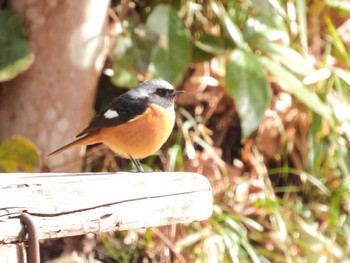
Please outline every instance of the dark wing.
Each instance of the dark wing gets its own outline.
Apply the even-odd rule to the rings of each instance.
[[[89,125],[89,126],[76,136],[77,137],[93,132],[102,128],[114,126],[122,124],[127,122],[135,118],[143,113],[147,108],[147,103],[144,99],[140,98],[131,97],[128,92],[118,97],[113,100],[108,108],[101,114],[94,119]],[[104,114],[109,110],[117,113],[117,117],[109,118],[104,115]]]

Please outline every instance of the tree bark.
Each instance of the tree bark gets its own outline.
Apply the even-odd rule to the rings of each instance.
[[[29,43],[35,55],[35,60],[30,69],[13,80],[2,84],[0,91],[0,141],[16,135],[23,136],[35,143],[39,149],[44,161],[55,171],[80,171],[81,161],[78,148],[49,159],[45,158],[46,154],[72,140],[77,133],[81,131],[91,118],[91,111],[95,95],[97,81],[104,63],[107,37],[107,13],[109,5],[109,0],[98,1],[90,0],[83,1],[55,0],[48,1],[40,0],[13,0],[11,3],[14,10],[20,15],[26,28]]]

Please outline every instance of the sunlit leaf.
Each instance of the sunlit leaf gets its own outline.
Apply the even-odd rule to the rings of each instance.
[[[211,5],[212,9],[219,19],[221,23],[224,27],[234,43],[239,47],[246,50],[249,50],[249,46],[247,44],[244,40],[243,35],[238,26],[232,22],[229,16],[221,2],[217,1],[211,1]]]
[[[320,115],[332,124],[331,113],[329,109],[314,92],[306,88],[300,80],[282,66],[275,62],[265,57],[260,57],[259,59],[264,66],[268,70],[282,81],[285,83],[285,88],[312,110]]]
[[[117,40],[116,43],[110,53],[111,58],[114,59],[120,59],[127,54],[128,50],[133,47],[133,41],[129,35],[120,35]]]
[[[113,62],[113,66],[115,75],[112,79],[112,82],[120,87],[133,87],[137,81],[137,77],[136,77],[138,73],[145,75],[148,69],[150,61],[152,48],[156,42],[156,36],[150,34],[146,34],[146,30],[142,27],[137,29],[138,34],[132,32],[128,32],[119,36],[113,48],[110,53],[110,57]]]
[[[256,221],[250,218],[246,217],[239,217],[240,222],[241,221],[248,226],[252,227],[253,228],[257,231],[262,232],[264,229],[264,227]]]
[[[346,139],[350,142],[350,114],[349,116],[350,108],[350,99],[344,96],[340,93],[334,91],[334,92],[330,93],[329,96],[329,101],[331,105],[334,110],[334,115],[335,117],[338,121],[338,133],[344,135]]]
[[[298,23],[298,31],[300,39],[300,42],[303,49],[306,50],[308,49],[308,37],[307,32],[308,34],[307,21],[307,8],[306,1],[304,0],[296,0],[297,17]]]
[[[338,244],[333,242],[331,239],[324,235],[320,229],[316,227],[316,224],[308,222],[299,217],[296,218],[296,222],[295,224],[302,237],[303,240],[307,241],[310,248],[314,251],[319,253],[323,252],[324,248],[328,246],[330,248],[330,252],[335,256],[339,258],[343,256],[343,254],[342,256],[343,251]]]
[[[239,252],[240,248],[239,248],[237,240],[236,240],[232,237],[235,236],[233,232],[234,231],[225,231],[229,233],[222,232],[221,234],[225,243],[226,247],[227,250],[233,263],[239,262]]]
[[[142,35],[137,35],[132,39],[133,43],[132,56],[133,60],[133,64],[136,70],[143,75],[147,74],[148,69],[151,59],[151,52],[154,46],[157,42],[157,40],[156,36],[152,35],[148,35],[145,29],[143,29],[142,34],[144,33],[145,34],[144,38]],[[141,30],[140,28],[139,31]]]
[[[180,252],[187,247],[188,247],[196,243],[202,239],[208,236],[208,231],[198,231],[191,234],[189,234],[185,237],[177,242],[175,245],[175,251]]]
[[[181,81],[184,72],[188,67],[191,61],[191,48],[189,34],[182,21],[178,16],[176,8],[175,10],[171,5],[159,4],[153,10],[149,16],[146,23],[148,30],[159,37],[158,45],[154,47],[151,58],[150,70],[152,77],[158,78],[159,77],[165,79],[175,85]]]
[[[0,10],[0,82],[5,81],[12,79],[21,73],[28,69],[34,60],[34,55],[30,49],[27,43],[19,17],[12,11],[6,10]]]
[[[114,60],[113,67],[113,75],[111,78],[111,82],[118,87],[122,87],[131,88],[137,85],[138,81],[136,72],[133,66],[132,52],[131,52],[133,45],[133,41],[130,35],[121,35],[115,45],[110,54],[112,60]]]
[[[219,55],[223,54],[227,51],[228,43],[227,45],[228,40],[221,36],[207,35],[203,35],[194,42],[195,45],[199,48],[204,51],[212,54]]]
[[[247,253],[252,261],[252,262],[256,263],[260,263],[262,261],[259,258],[258,253],[254,247],[249,243],[247,239],[242,239],[241,243],[243,248],[244,248]]]
[[[138,81],[136,73],[133,69],[132,64],[132,60],[131,55],[126,55],[120,59],[116,60],[113,65],[113,69],[114,73],[111,79],[112,83],[119,87],[123,87],[130,88],[135,87],[138,83]]]
[[[211,235],[203,241],[203,248],[202,253],[204,257],[203,256],[202,262],[212,262],[217,260],[217,262],[223,262],[225,249],[225,244],[223,239],[221,235]]]
[[[345,71],[341,69],[336,69],[335,73],[336,73],[337,76],[341,79],[349,86],[350,86],[350,73],[349,69],[348,71]]]
[[[347,0],[326,0],[327,5],[335,9],[340,9],[338,10],[343,11],[349,13],[350,13],[350,2]]]
[[[343,62],[350,66],[350,57],[348,51],[348,50],[345,46],[338,33],[330,18],[326,16],[325,20],[331,39],[332,44],[334,45],[335,49],[338,54],[337,59],[340,61],[338,62]]]
[[[20,137],[16,137],[3,141],[0,145],[0,172],[32,172],[39,167],[40,162],[40,158],[37,150],[35,146],[31,142],[24,138]]]
[[[174,144],[172,148],[168,151],[168,171],[173,172],[175,171],[176,166],[178,166],[178,169],[179,171],[184,170],[183,163],[183,158],[182,149],[179,144]]]
[[[271,20],[273,16],[279,15],[283,17],[287,16],[279,1],[275,0],[267,0],[263,1],[257,0],[249,0],[256,9],[260,12],[266,16],[271,18]]]
[[[262,21],[262,18],[258,16],[259,17],[248,17],[247,21],[243,31],[245,40],[253,45],[262,41],[272,42],[273,41],[280,41],[285,44],[288,44],[290,41],[287,31],[282,28],[286,26],[283,24],[278,24],[278,28],[274,25],[269,25]]]
[[[258,126],[263,117],[266,110],[269,104],[270,98],[269,85],[261,65],[254,54],[246,51],[238,50],[234,50],[230,55],[227,63],[226,72],[226,87],[230,96],[232,96],[238,108],[243,136],[243,138],[247,138]]]
[[[314,70],[314,68],[310,61],[305,57],[296,51],[296,50],[284,45],[272,43],[266,42],[268,43],[256,43],[256,47],[269,55],[274,59],[278,61],[288,68],[292,71],[299,74],[306,75],[312,73]]]

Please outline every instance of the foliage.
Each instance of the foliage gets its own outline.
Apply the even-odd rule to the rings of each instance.
[[[152,11],[144,24],[136,24],[132,17],[125,23],[128,25],[127,29],[123,32],[111,53],[113,63],[114,74],[112,78],[113,83],[119,86],[126,87],[133,87],[137,82],[137,74],[144,74],[149,70],[152,77],[165,79],[174,84],[179,84],[185,71],[189,66],[191,59],[191,48],[189,38],[189,33],[178,16],[175,8],[169,5],[159,4]]]
[[[24,138],[20,137],[16,137],[3,141],[0,145],[0,172],[32,172],[39,168],[40,162],[40,158],[37,150],[33,144],[29,141]]]
[[[30,49],[25,38],[25,35],[19,18],[13,11],[7,10],[0,10],[0,82],[6,81],[12,79],[29,68],[34,60],[34,54]]]
[[[340,34],[341,26],[348,30],[345,22],[350,10],[346,1],[307,1],[302,0],[284,1],[213,1],[184,1],[168,4],[153,1],[146,3],[130,2],[128,8],[118,4],[115,8],[118,19],[114,19],[114,23],[122,28],[119,38],[109,57],[113,63],[114,75],[111,80],[119,86],[130,87],[143,78],[162,77],[185,89],[187,98],[178,101],[179,106],[178,131],[169,144],[168,159],[167,167],[171,170],[193,170],[206,175],[212,183],[215,197],[215,210],[211,219],[204,223],[193,223],[181,230],[170,247],[173,255],[181,262],[182,256],[193,262],[238,262],[245,261],[260,262],[339,261],[350,257],[349,243],[350,225],[349,209],[350,185],[350,116],[350,73],[349,44]],[[138,257],[146,253],[151,260],[157,259],[154,248],[159,245],[159,239],[148,233],[146,242],[136,238],[134,244],[123,248],[126,254],[131,248],[134,256],[136,244],[144,244],[139,248]],[[233,158],[239,158],[243,163],[245,172],[232,165]],[[240,130],[231,130],[237,113]],[[231,140],[237,136],[245,142],[244,146]],[[104,243],[112,253],[114,241]],[[155,167],[154,158],[148,160],[147,165]],[[122,74],[126,78],[122,81],[118,80]],[[234,101],[236,107],[232,107],[230,98]]]
[[[255,131],[264,116],[265,111],[269,105],[270,97],[270,91],[266,76],[263,72],[263,67],[257,59],[256,56],[249,52],[235,48],[231,53],[228,60],[226,70],[226,86],[229,95],[231,95],[234,99],[239,109],[239,117],[240,115],[242,133],[245,138]]]
[[[176,9],[169,5],[158,4],[147,18],[146,25],[148,32],[156,34],[158,38],[158,43],[152,50],[150,65],[150,72],[153,77],[156,78],[160,77],[166,79],[172,83],[177,84],[181,81],[184,71],[188,68],[191,57],[191,50],[189,40],[189,33],[178,16]]]

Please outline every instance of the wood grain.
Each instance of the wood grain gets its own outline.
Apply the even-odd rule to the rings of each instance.
[[[212,194],[210,185],[207,179],[201,175],[193,173],[174,173],[152,172],[150,173],[135,173],[61,174],[0,174],[0,243],[17,242],[26,238],[24,229],[18,218],[21,212],[25,211],[33,216],[39,231],[39,239],[44,239],[71,236],[94,232],[104,232],[149,227],[179,223],[185,223],[207,219],[212,213]]]

